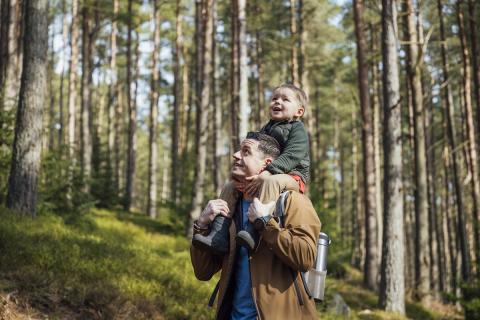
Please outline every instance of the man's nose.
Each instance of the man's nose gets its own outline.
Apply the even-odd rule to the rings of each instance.
[[[237,160],[241,159],[241,156],[240,151],[238,151],[234,153],[233,156],[234,159]]]

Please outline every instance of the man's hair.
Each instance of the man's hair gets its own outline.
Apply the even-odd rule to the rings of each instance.
[[[251,139],[255,140],[259,142],[258,146],[258,150],[262,152],[264,155],[269,156],[275,159],[281,154],[281,148],[279,142],[274,138],[264,133],[258,132],[248,132],[246,139]]]
[[[297,99],[305,110],[307,109],[308,101],[308,97],[305,91],[291,83],[284,83],[274,88],[273,92],[277,91],[278,89],[285,88],[289,89],[293,91]]]

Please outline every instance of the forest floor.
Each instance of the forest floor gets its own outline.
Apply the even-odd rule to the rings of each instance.
[[[36,219],[20,218],[0,207],[0,319],[196,319],[212,319],[214,311],[206,306],[217,279],[206,282],[197,281],[193,274],[188,251],[189,243],[182,235],[183,229],[182,224],[170,210],[161,211],[160,219],[154,221],[142,215],[98,209],[91,209],[88,213],[63,215],[41,214]],[[319,319],[406,319],[377,310],[377,294],[364,288],[361,283],[361,273],[342,261],[337,254],[332,254],[331,269],[342,270],[327,277],[326,301],[318,304]],[[439,304],[429,309],[414,303],[407,303],[407,319],[459,319],[463,317],[450,306]],[[342,309],[342,299],[348,306],[348,315],[338,315],[336,310]]]

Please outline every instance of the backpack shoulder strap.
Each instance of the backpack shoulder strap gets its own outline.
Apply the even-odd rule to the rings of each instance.
[[[275,210],[275,216],[279,218],[280,227],[284,227],[285,213],[286,200],[287,200],[290,193],[289,191],[284,191],[286,192],[281,193],[278,199],[277,200]]]

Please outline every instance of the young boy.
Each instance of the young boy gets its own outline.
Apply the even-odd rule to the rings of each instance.
[[[279,157],[269,164],[261,174],[247,178],[250,182],[243,192],[248,195],[253,196],[258,195],[259,200],[264,204],[276,200],[282,191],[291,190],[305,192],[305,184],[309,178],[309,169],[310,165],[308,135],[304,126],[300,119],[304,114],[307,104],[307,96],[303,90],[291,84],[283,84],[274,89],[269,110],[270,120],[259,132],[270,135],[277,140],[282,151]],[[211,232],[207,237],[197,233],[192,240],[194,245],[220,254],[228,252],[228,228],[230,220],[218,214],[213,223]],[[258,246],[258,234],[250,223],[248,228],[237,233],[236,242],[252,250]],[[220,198],[226,201],[232,213],[238,199],[238,193],[235,188],[235,182],[230,182],[224,186]]]

